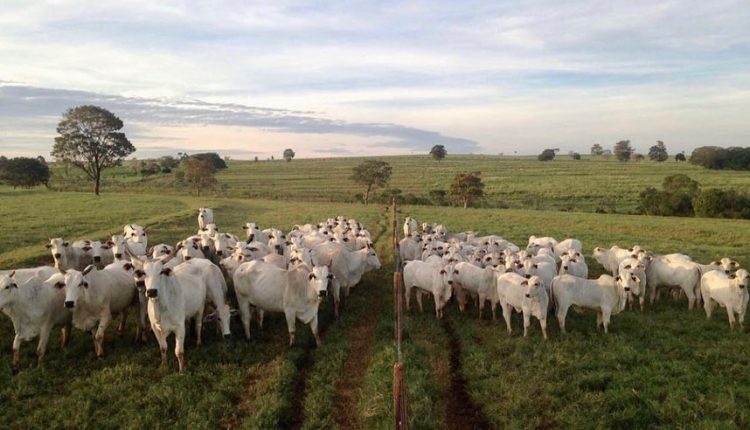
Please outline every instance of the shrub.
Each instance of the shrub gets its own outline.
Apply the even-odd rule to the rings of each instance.
[[[738,193],[735,189],[724,190],[718,189],[709,189],[703,191],[695,198],[694,203],[695,211],[696,215],[704,217],[739,218],[750,219],[750,195]]]

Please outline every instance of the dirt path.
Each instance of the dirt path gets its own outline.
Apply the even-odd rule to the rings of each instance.
[[[466,381],[460,372],[461,366],[461,344],[450,322],[443,319],[443,326],[449,338],[450,352],[450,390],[448,403],[448,407],[446,413],[446,427],[451,430],[454,429],[473,429],[484,430],[493,428],[487,421],[481,410],[473,401],[466,390]]]
[[[365,374],[371,357],[371,350],[374,335],[383,300],[379,292],[373,295],[374,302],[370,310],[362,315],[363,317],[356,326],[349,331],[350,343],[344,363],[343,373],[336,383],[335,388],[335,403],[338,409],[335,420],[340,429],[360,429],[358,420],[357,407]],[[367,288],[378,288],[375,286],[367,286]]]

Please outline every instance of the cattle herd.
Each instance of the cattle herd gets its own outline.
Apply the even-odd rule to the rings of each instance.
[[[231,336],[230,319],[234,313],[230,307],[231,294],[227,284],[232,285],[245,336],[249,338],[252,318],[262,328],[264,313],[283,313],[287,322],[290,346],[294,344],[296,319],[309,325],[318,343],[318,309],[322,299],[331,291],[335,312],[338,316],[342,293],[344,299],[366,272],[381,268],[369,233],[360,222],[341,216],[316,224],[295,225],[288,234],[274,228],[261,230],[255,222],[244,224],[245,239],[218,230],[212,208],[199,208],[198,213],[198,232],[174,245],[160,244],[148,248],[148,232],[137,224],[127,224],[122,235],[114,235],[107,241],[80,240],[71,243],[61,238],[54,238],[46,245],[53,257],[54,267],[50,266],[0,271],[0,310],[12,320],[15,333],[13,344],[13,367],[19,366],[21,343],[39,337],[37,356],[41,363],[52,328],[61,326],[63,346],[68,342],[71,326],[93,334],[94,352],[100,357],[104,352],[105,331],[113,317],[119,317],[118,332],[124,331],[127,313],[132,310],[137,314],[136,339],[144,341],[150,328],[158,342],[163,366],[166,362],[167,336],[175,334],[175,352],[180,372],[184,370],[184,344],[190,320],[194,323],[197,346],[202,343],[202,323],[215,321],[217,330],[227,337]]]
[[[750,274],[735,261],[726,257],[708,264],[699,264],[686,255],[679,253],[657,255],[637,245],[626,249],[614,246],[609,249],[595,247],[592,257],[611,275],[605,274],[596,279],[588,279],[588,269],[581,241],[570,238],[559,242],[551,237],[530,237],[524,249],[496,235],[479,236],[473,232],[450,233],[444,225],[423,223],[420,229],[415,219],[407,217],[403,225],[404,237],[399,243],[399,256],[403,266],[406,308],[409,309],[412,290],[416,290],[416,298],[421,312],[423,295],[431,295],[434,299],[436,317],[442,318],[445,307],[454,297],[462,313],[469,299],[476,304],[481,319],[485,305],[489,301],[494,321],[496,306],[500,305],[507,329],[511,333],[511,311],[523,313],[524,337],[528,334],[531,316],[539,320],[543,337],[547,338],[547,315],[552,311],[556,315],[561,331],[565,332],[566,315],[570,308],[595,310],[598,324],[607,332],[611,316],[622,312],[628,304],[632,310],[635,302],[643,311],[647,295],[652,305],[663,290],[671,291],[675,298],[685,294],[690,309],[702,302],[708,319],[717,304],[726,309],[731,329],[735,324],[735,313],[742,328],[749,297]]]

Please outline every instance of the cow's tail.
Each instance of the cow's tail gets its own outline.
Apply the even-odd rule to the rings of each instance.
[[[550,295],[549,299],[551,304],[552,304],[552,311],[556,311],[557,307],[557,303],[556,303],[554,291],[555,283],[557,282],[558,278],[559,277],[555,276],[550,284]]]
[[[696,277],[696,281],[693,287],[693,292],[696,297],[695,302],[696,307],[700,309],[702,305],[701,278],[702,280],[702,268],[698,265],[694,270]]]

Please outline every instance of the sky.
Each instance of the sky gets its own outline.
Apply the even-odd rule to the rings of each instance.
[[[0,9],[0,155],[49,155],[61,115],[72,106],[96,103],[121,117],[139,158],[209,150],[235,158],[280,156],[284,148],[294,148],[298,158],[425,153],[435,144],[444,145],[449,153],[536,154],[547,148],[587,153],[594,142],[608,148],[627,138],[640,153],[662,139],[671,153],[706,145],[750,146],[750,8],[748,0],[676,1],[525,0],[467,1],[303,1],[3,0]]]

